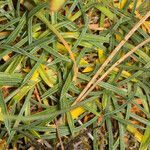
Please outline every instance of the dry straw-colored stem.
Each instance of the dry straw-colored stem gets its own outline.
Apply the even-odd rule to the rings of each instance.
[[[75,54],[71,51],[71,47],[63,37],[60,33],[54,26],[50,24],[48,20],[41,14],[43,13],[37,13],[36,16],[45,23],[48,27],[57,37],[62,43],[64,45],[68,52],[73,63],[73,67],[74,75],[73,81],[75,81],[77,77],[78,69],[74,55]]]
[[[58,32],[56,28],[55,30],[52,26],[51,29],[53,29],[52,31],[56,34],[59,39],[63,44],[67,50],[70,56],[70,57],[74,64],[73,66],[74,74],[73,81],[76,81],[78,70],[78,69],[75,59],[73,52],[72,53],[71,48],[70,46],[67,42],[59,32],[59,30]],[[50,9],[50,13],[53,12],[57,12],[62,6],[65,2],[67,0],[49,0]]]
[[[55,119],[56,130],[59,141],[60,142],[61,150],[65,150],[61,137],[59,132],[58,123],[57,119]]]
[[[72,53],[71,48],[64,38],[60,35],[59,38],[60,40],[68,51],[69,54],[71,59],[72,60],[74,64],[73,65],[74,74],[73,81],[76,81],[77,76],[78,72],[78,68],[76,62],[73,52]]]
[[[94,82],[96,82],[96,81],[99,76],[99,75],[104,69],[112,59],[122,47],[134,33],[145,21],[150,15],[150,10],[139,22],[135,25],[125,37],[119,44],[112,52],[106,60],[99,69],[93,77],[89,82],[87,85],[80,94],[73,104],[73,105],[77,103],[78,102],[82,101],[84,99],[82,98],[85,93],[87,92]]]
[[[83,100],[96,86],[97,85],[110,73],[113,69],[121,63],[132,54],[137,50],[146,44],[150,42],[150,38],[147,39],[135,47],[125,55],[121,58],[114,64],[100,77],[89,89],[88,91],[87,89],[87,91],[82,97],[80,100]]]

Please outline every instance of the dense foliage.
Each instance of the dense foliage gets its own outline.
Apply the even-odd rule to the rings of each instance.
[[[150,148],[150,50],[150,22],[148,17],[150,16],[150,4],[148,0],[71,0],[64,1],[57,0],[1,0],[0,5],[0,113],[0,149],[26,149],[30,148],[34,149],[92,149],[96,150],[101,149],[107,149],[111,150],[120,149],[137,149],[144,150]],[[149,40],[138,47],[134,48],[145,40]],[[123,62],[114,64],[118,60]],[[131,31],[132,36],[128,35]],[[120,42],[124,43],[120,46]]]

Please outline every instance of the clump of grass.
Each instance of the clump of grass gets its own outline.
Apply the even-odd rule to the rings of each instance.
[[[108,1],[92,0],[68,0],[64,1],[54,0],[47,1],[37,0],[24,0],[20,1],[10,0],[0,2],[0,101],[0,149],[27,149],[31,148],[38,149],[92,149],[96,150],[101,149],[137,149],[144,150],[150,148],[150,87],[149,83],[150,75],[149,71],[150,65],[150,34],[149,21],[150,14],[148,1],[139,0],[131,1],[123,0],[119,1],[115,0]]]

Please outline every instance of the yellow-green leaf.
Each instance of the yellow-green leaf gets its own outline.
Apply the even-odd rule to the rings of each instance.
[[[85,109],[81,107],[77,107],[77,108],[72,110],[71,113],[73,119],[77,119],[81,114],[85,112]]]
[[[49,69],[45,66],[44,65],[40,65],[39,69],[38,70],[39,73],[44,82],[50,87],[54,87],[53,86],[57,79],[56,80],[56,75],[53,71]]]
[[[66,0],[49,0],[50,6],[50,11],[57,11],[61,8],[65,1]]]
[[[1,107],[0,108],[0,121],[4,121],[4,120]]]

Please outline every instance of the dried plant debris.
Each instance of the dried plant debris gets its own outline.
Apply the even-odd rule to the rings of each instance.
[[[17,150],[25,149],[32,150],[38,149],[45,150],[55,149],[68,150],[126,150],[143,150],[150,149],[150,5],[149,0],[1,0],[0,3],[0,149]]]

